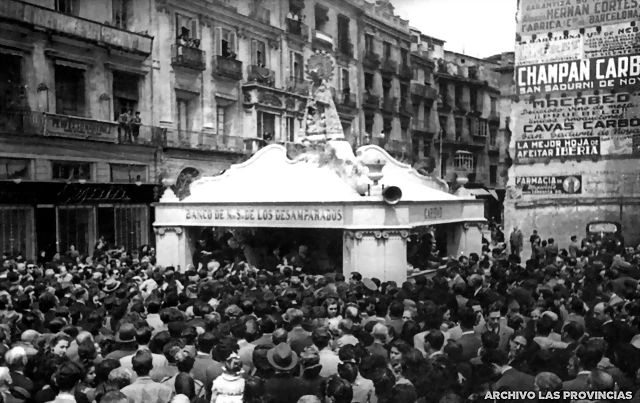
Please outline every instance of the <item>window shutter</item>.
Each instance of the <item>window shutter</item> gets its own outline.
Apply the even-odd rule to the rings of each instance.
[[[289,75],[290,77],[294,77],[296,73],[295,69],[296,53],[292,51],[290,51],[289,54],[289,64],[290,62],[289,69]]]
[[[216,55],[221,56],[222,54],[222,48],[223,32],[221,27],[216,27],[215,30],[215,49]]]
[[[177,39],[180,36],[181,32],[181,18],[179,14],[177,12],[175,15],[175,35]]]
[[[190,26],[191,32],[191,38],[196,39],[200,38],[199,37],[198,26],[198,22],[197,17],[196,19],[193,19],[189,22],[191,22]]]
[[[235,32],[228,31],[229,46],[230,50],[236,54],[237,54],[238,51],[237,46],[237,37]]]
[[[255,66],[259,64],[257,59],[257,55],[258,47],[257,49],[258,44],[256,40],[252,38],[251,43],[251,54],[252,66],[253,64]]]

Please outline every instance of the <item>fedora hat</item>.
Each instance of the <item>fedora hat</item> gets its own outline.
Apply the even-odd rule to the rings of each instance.
[[[121,282],[112,278],[109,278],[105,283],[103,290],[104,292],[109,293],[113,292],[114,291],[120,287],[121,283]]]
[[[275,369],[283,371],[287,371],[293,369],[296,365],[298,361],[298,357],[296,353],[291,350],[290,346],[286,343],[280,343],[279,345],[273,348],[267,352],[267,357],[268,361]]]

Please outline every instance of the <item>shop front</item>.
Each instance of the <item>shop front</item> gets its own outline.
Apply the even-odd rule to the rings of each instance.
[[[204,228],[254,229],[259,228],[288,229],[322,237],[322,231],[333,230],[341,234],[341,258],[334,266],[346,274],[356,271],[364,276],[401,282],[407,279],[407,245],[409,238],[421,229],[437,226],[447,229],[446,242],[448,256],[481,251],[480,225],[484,222],[484,204],[473,197],[459,197],[448,193],[446,185],[430,177],[421,175],[409,166],[398,162],[378,146],[364,146],[359,149],[357,161],[347,162],[340,160],[304,158],[290,161],[283,146],[271,145],[262,149],[246,162],[232,167],[219,176],[199,179],[191,185],[189,197],[179,200],[168,186],[156,207],[154,227],[159,264],[186,267],[191,264],[199,233]],[[322,254],[332,257],[328,247]],[[315,242],[320,246],[328,242]]]
[[[156,186],[145,184],[124,184],[120,185],[102,184],[41,182],[3,181],[0,185],[0,251],[13,255],[19,254],[30,259],[36,258],[43,250],[50,259],[56,252],[65,254],[72,246],[82,254],[91,254],[96,241],[101,237],[110,245],[124,246],[129,251],[154,241],[150,236],[152,217],[151,203],[155,200]]]

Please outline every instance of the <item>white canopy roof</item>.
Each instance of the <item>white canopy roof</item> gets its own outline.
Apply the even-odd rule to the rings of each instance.
[[[208,204],[227,203],[343,203],[381,200],[381,194],[363,197],[348,182],[327,166],[320,166],[316,163],[303,160],[292,160],[287,157],[285,148],[280,145],[270,145],[262,149],[246,162],[232,166],[220,176],[202,178],[191,184],[190,191],[191,195],[184,199],[182,203]],[[447,183],[420,174],[409,165],[398,162],[378,146],[363,146],[357,152],[360,161],[376,161],[387,162],[382,171],[384,175],[380,183],[386,186],[399,186],[403,193],[402,201],[422,202],[445,201],[460,201],[464,199],[448,193]],[[364,175],[359,182],[372,183]]]

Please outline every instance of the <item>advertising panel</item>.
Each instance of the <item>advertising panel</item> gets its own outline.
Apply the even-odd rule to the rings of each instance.
[[[515,77],[517,94],[537,94],[559,92],[574,92],[586,90],[599,90],[624,89],[629,90],[640,87],[640,55],[627,55],[623,56],[612,56],[561,62],[547,63],[516,67]]]
[[[566,157],[582,157],[597,156],[601,155],[600,137],[576,137],[576,138],[545,140],[524,140],[516,141],[516,158],[521,159],[535,159],[539,160],[550,159],[558,159]]]
[[[515,178],[516,186],[521,188],[522,194],[529,195],[571,194],[582,194],[582,175],[573,175],[571,176],[531,176],[517,177]]]
[[[550,140],[567,139],[590,136],[597,136],[600,140],[600,155],[636,155],[638,151],[637,138],[640,138],[640,94],[619,93],[615,94],[562,97],[521,101],[512,105],[514,115],[513,132],[520,134],[520,140]]]
[[[515,54],[515,65],[519,66],[577,60],[588,58],[597,58],[609,56],[616,56],[640,54],[640,27],[631,25],[632,23],[619,24],[585,29],[551,33],[547,35],[540,35],[526,36],[516,43]]]
[[[517,26],[517,32],[524,35],[541,34],[576,29],[609,25],[640,20],[640,1],[634,0],[520,0],[520,5]]]

